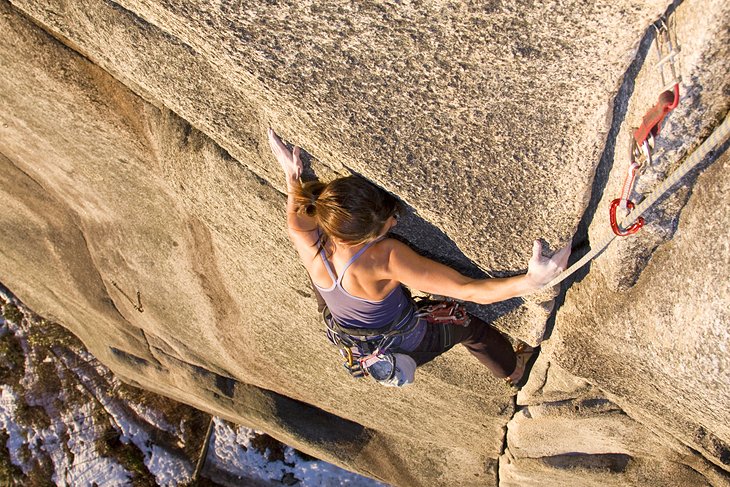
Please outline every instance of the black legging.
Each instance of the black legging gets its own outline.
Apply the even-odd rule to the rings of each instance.
[[[419,366],[428,362],[460,343],[498,378],[506,378],[513,372],[516,366],[516,356],[510,342],[499,332],[478,318],[472,316],[468,327],[444,324],[440,325],[427,324],[427,333],[417,348],[410,352],[405,352],[413,358]]]
[[[469,326],[441,325],[427,324],[428,329],[423,339],[417,348],[410,352],[404,352],[413,358],[419,366],[429,362],[455,345],[460,343],[498,378],[506,378],[513,372],[516,366],[516,356],[510,343],[503,335],[480,319],[472,316]],[[318,303],[318,310],[321,314],[326,304],[317,289],[312,282],[312,288]]]

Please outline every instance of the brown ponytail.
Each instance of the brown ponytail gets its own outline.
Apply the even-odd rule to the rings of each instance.
[[[373,240],[379,236],[386,222],[401,209],[401,204],[396,198],[363,178],[352,176],[336,179],[327,184],[319,182],[308,182],[294,189],[294,200],[297,213],[313,217],[325,236],[337,238],[352,245],[368,242]]]
[[[293,193],[295,210],[298,214],[316,218],[316,203],[319,197],[328,184],[318,181],[309,181],[311,182],[306,182],[301,185],[295,186]]]

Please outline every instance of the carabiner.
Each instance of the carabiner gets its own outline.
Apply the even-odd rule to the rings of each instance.
[[[610,225],[615,235],[620,236],[628,236],[636,233],[644,226],[645,222],[644,218],[640,217],[631,225],[622,231],[618,224],[616,214],[617,207],[621,204],[622,198],[618,198],[612,201],[610,209]],[[633,202],[629,200],[626,200],[626,206],[630,212],[633,210],[635,206]]]
[[[654,138],[652,134],[648,136],[640,146],[632,136],[631,140],[630,159],[630,165],[635,167],[636,172],[643,172],[645,167],[653,165],[652,154],[652,150],[654,143]]]

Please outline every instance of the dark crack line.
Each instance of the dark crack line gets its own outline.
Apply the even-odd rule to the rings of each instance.
[[[511,420],[514,419],[515,415],[519,412],[516,398],[516,394],[512,398],[513,414],[504,426],[503,429],[503,435],[502,442],[496,464],[495,474],[496,486],[500,486],[500,467],[502,459],[502,456],[506,454],[508,450],[508,441],[507,437],[508,433],[508,425]]]
[[[595,170],[589,202],[576,230],[574,237],[574,242],[579,242],[571,255],[568,267],[591,251],[588,230],[590,225],[597,211],[605,189],[611,169],[614,165],[614,156],[616,145],[616,140],[627,114],[629,102],[634,91],[637,77],[644,65],[654,37],[654,30],[650,24],[639,43],[637,54],[624,73],[621,84],[613,101],[613,105],[611,126],[607,135],[605,146]],[[555,325],[557,313],[564,303],[567,292],[574,282],[580,282],[589,274],[591,264],[589,263],[567,279],[555,299],[555,305],[547,320],[544,340],[549,340]],[[497,485],[499,485],[499,468],[502,457],[508,450],[507,436],[508,432],[508,425],[523,408],[516,406],[516,396],[513,396],[514,406],[514,412],[511,418],[504,424],[504,434],[501,452],[497,462]],[[665,15],[669,15],[682,1],[675,1],[667,10]]]
[[[589,228],[599,207],[608,181],[611,170],[615,164],[614,156],[616,148],[617,138],[627,115],[628,107],[636,86],[636,79],[643,68],[645,64],[655,37],[655,33],[652,22],[647,28],[639,44],[635,58],[624,73],[621,85],[613,101],[612,122],[601,157],[595,171],[589,202],[577,228],[574,238],[574,242],[581,242],[571,256],[570,263],[571,265],[590,251]],[[575,282],[580,282],[589,272],[591,264],[589,263],[567,280],[564,289],[568,289]],[[668,17],[682,1],[676,1],[664,12],[664,17]]]
[[[41,191],[47,194],[49,193],[47,189],[37,180],[29,173],[22,168],[15,159],[0,151],[0,155],[6,159],[19,171],[29,179],[35,184],[36,184]]]
[[[60,32],[52,29],[52,26],[42,23],[41,19],[37,19],[29,12],[25,11],[22,7],[18,6],[11,2],[2,1],[7,4],[18,16],[23,18],[43,32],[51,38],[58,42],[61,47],[79,56],[89,63],[103,70],[103,68],[93,61],[90,56],[83,52],[82,48],[75,43]],[[103,71],[108,73],[106,70]]]
[[[163,369],[166,369],[154,352],[154,348],[149,341],[147,334],[144,329],[139,329],[145,341],[150,356],[154,361],[155,365]]]
[[[118,318],[132,327],[138,328],[128,321],[121,312],[111,296],[104,280],[97,266],[90,249],[89,245],[78,216],[75,212],[69,212],[75,223],[84,246],[85,251],[93,265],[91,266],[102,287],[107,298]],[[52,197],[52,195],[43,185],[30,174],[21,168],[15,160],[0,152],[0,154],[13,164],[17,170],[22,173],[38,186],[39,190]],[[56,292],[52,293],[57,296]]]
[[[222,368],[216,367],[211,367],[210,364],[201,365],[203,361],[196,363],[185,360],[181,357],[170,353],[165,350],[150,343],[145,333],[145,338],[150,349],[150,353],[152,354],[155,360],[159,362],[158,356],[163,357],[167,357],[172,360],[179,362],[188,366],[200,369],[204,371],[221,377],[239,382],[232,373]],[[169,343],[166,342],[159,337],[155,337],[165,343],[169,346]],[[166,368],[161,363],[160,364],[161,367]]]
[[[72,212],[72,215],[84,245],[84,248],[92,264],[91,267],[96,275],[107,299],[104,301],[111,304],[111,307],[116,314],[117,319],[129,326],[134,330],[138,330],[145,342],[149,351],[150,349],[150,344],[143,329],[135,325],[128,320],[117,306],[109,291],[109,289],[100,271],[92,253],[82,226],[80,223],[78,215]],[[151,359],[161,368],[162,365],[156,357],[150,352]]]
[[[181,46],[193,56],[198,54],[194,47],[179,37],[165,30],[161,27],[150,20],[129,9],[115,1],[110,1],[109,4],[112,9],[119,11],[122,15],[126,15],[128,17],[143,30],[150,27],[161,33],[165,40],[177,45]]]
[[[266,171],[262,169],[257,171],[255,166],[246,164],[239,159],[232,156],[228,150],[209,134],[168,106],[161,100],[153,97],[151,92],[146,92],[135,79],[128,79],[126,83],[124,78],[116,76],[94,60],[91,53],[86,52],[81,46],[52,26],[43,23],[18,6],[8,3],[9,7],[26,20],[37,27],[63,47],[109,75],[132,93],[148,104],[158,108],[162,107],[205,136],[220,153],[234,161],[237,166],[249,172],[253,177],[269,186],[286,197],[286,192],[277,188],[277,186],[267,179]],[[134,12],[115,2],[110,2],[110,7],[131,18],[137,25],[150,27],[156,30],[167,40],[189,51],[193,56],[197,56],[197,51],[191,45],[144,18]],[[135,83],[135,86],[130,86],[127,82]]]
[[[95,261],[82,226],[79,221],[78,215],[73,212],[74,219],[81,238],[84,245],[84,249],[93,265],[91,266],[103,289],[109,303],[111,303],[113,310],[116,312],[117,318],[121,320],[134,328],[140,329],[128,321],[116,304],[110,293],[105,281]]]
[[[209,134],[191,122],[160,100],[147,100],[141,93],[137,93],[133,88],[125,84],[122,80],[118,79],[123,85],[149,103],[155,105],[160,105],[191,127],[205,136],[219,152],[223,159],[235,161],[236,165],[249,172],[252,177],[269,186],[286,197],[286,191],[278,189],[276,185],[267,179],[268,175],[266,169],[258,167],[252,164],[247,164],[237,158],[232,156],[231,152]],[[110,7],[127,16],[143,29],[148,28],[154,29],[166,40],[175,45],[180,46],[190,53],[191,57],[198,57],[198,52],[193,45],[180,37],[166,30],[161,26],[122,5],[115,1],[110,1]],[[250,79],[255,79],[252,74],[247,72]],[[89,56],[85,57],[93,63]],[[64,45],[63,39],[59,39]],[[150,99],[154,96],[150,93]],[[132,82],[138,83],[137,79]],[[108,71],[103,70],[113,76]]]
[[[654,28],[650,25],[646,30],[639,44],[636,56],[623,75],[623,80],[613,101],[613,110],[611,126],[607,136],[603,152],[596,168],[591,190],[591,197],[584,213],[578,225],[573,241],[577,243],[572,252],[568,265],[572,265],[591,251],[588,229],[603,197],[611,169],[614,165],[614,157],[617,137],[625,120],[630,100],[634,91],[637,77],[645,63],[654,38]],[[564,303],[568,291],[574,283],[582,281],[589,274],[592,262],[588,262],[586,265],[567,278],[563,283],[558,294],[555,299],[555,305],[546,323],[544,341],[549,339],[555,326],[557,313]]]

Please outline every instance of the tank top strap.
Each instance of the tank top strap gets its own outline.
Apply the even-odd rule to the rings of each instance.
[[[336,281],[339,286],[346,272],[351,265],[369,248],[374,244],[381,240],[384,237],[379,237],[379,238],[368,243],[354,255],[351,257],[342,270]]]
[[[335,274],[332,268],[330,263],[326,257],[325,251],[324,247],[322,247],[319,253],[323,262],[324,265],[333,283],[333,284],[338,282],[337,276]]]

